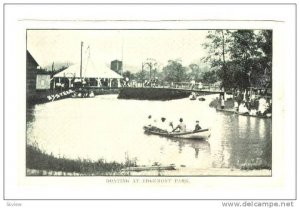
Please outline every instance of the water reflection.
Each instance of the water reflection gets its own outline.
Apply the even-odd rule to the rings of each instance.
[[[49,103],[32,106],[27,109],[27,140],[29,144],[36,142],[49,154],[58,155],[73,159],[84,158],[95,160],[102,158],[108,161],[125,162],[125,154],[132,158],[136,158],[139,165],[150,165],[157,163],[164,165],[174,164],[178,167],[182,166],[196,168],[242,168],[249,164],[270,166],[272,156],[271,119],[261,119],[222,113],[208,107],[210,98],[203,102],[192,101],[185,99],[163,101],[118,100],[115,95],[97,96],[92,99],[67,99]],[[149,113],[158,119],[162,116],[176,123],[180,117],[184,118],[188,128],[193,128],[195,120],[199,120],[201,127],[211,127],[211,137],[207,140],[192,140],[168,138],[144,134],[142,127]]]
[[[241,168],[246,167],[250,167],[255,168],[263,164],[270,164],[270,158],[266,158],[263,153],[268,151],[266,144],[271,141],[269,136],[270,126],[267,130],[265,127],[265,123],[270,121],[265,119],[261,119],[239,116],[235,119],[239,122],[233,125],[237,127],[235,131],[231,131],[232,135],[230,141],[231,152],[229,160],[232,167]],[[238,137],[233,136],[237,130],[238,132]]]
[[[178,147],[178,153],[182,153],[182,151],[183,149],[188,147],[193,149],[195,153],[195,155],[194,155],[196,159],[199,157],[199,153],[201,155],[210,155],[210,146],[209,142],[204,139],[202,140],[192,140],[186,139],[170,138],[166,138],[172,142],[177,143]]]

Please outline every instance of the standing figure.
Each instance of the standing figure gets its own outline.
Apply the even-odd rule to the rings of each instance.
[[[225,101],[223,96],[221,96],[221,109],[224,109],[225,107]]]
[[[234,103],[234,109],[237,113],[238,111],[239,105],[237,100],[235,98]]]

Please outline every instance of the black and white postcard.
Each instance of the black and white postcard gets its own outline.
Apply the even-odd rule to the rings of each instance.
[[[295,195],[295,154],[296,149],[295,106],[295,4],[274,4],[220,5],[214,4],[158,5],[69,4],[33,5],[5,4],[4,28],[4,84],[5,88],[4,107],[5,117],[4,151],[5,199],[12,199],[187,199],[293,199]]]

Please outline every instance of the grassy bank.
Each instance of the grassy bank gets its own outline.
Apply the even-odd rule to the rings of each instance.
[[[101,159],[97,161],[93,161],[85,159],[79,159],[75,160],[64,158],[65,157],[60,158],[56,157],[51,154],[47,154],[41,150],[36,146],[27,145],[26,150],[26,168],[28,169],[35,170],[52,171],[68,173],[74,173],[82,175],[116,175],[120,173],[121,169],[130,165],[134,165],[129,161],[125,164],[114,162],[107,162]]]

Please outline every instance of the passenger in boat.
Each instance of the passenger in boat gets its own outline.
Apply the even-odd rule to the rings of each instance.
[[[152,125],[153,129],[157,129],[158,131],[162,131],[166,132],[167,130],[167,126],[165,120],[166,122],[166,118],[162,117],[160,121],[161,122],[159,122],[155,125],[156,126]]]
[[[155,128],[159,128],[157,127],[157,123],[156,119],[153,118],[151,114],[150,116],[149,114],[148,119],[146,126]]]
[[[242,101],[239,107],[239,113],[242,114],[249,114],[249,110],[248,109],[246,106],[245,102],[243,101]]]
[[[195,100],[196,98],[196,93],[194,92],[192,92],[190,96],[189,95],[190,100]]]
[[[180,122],[174,130],[173,128],[173,132],[177,130],[178,128],[180,132],[186,132],[186,124],[184,123],[182,118],[180,118],[179,122],[180,120]]]
[[[170,125],[166,122],[166,118],[164,116],[163,118],[162,116],[161,121],[158,127],[159,129],[165,132],[169,132],[170,130]]]
[[[152,126],[153,122],[152,124],[152,116],[150,114],[148,117],[148,121],[147,126]]]
[[[194,131],[197,131],[202,129],[200,125],[199,126],[199,121],[197,119]]]

